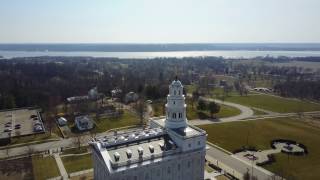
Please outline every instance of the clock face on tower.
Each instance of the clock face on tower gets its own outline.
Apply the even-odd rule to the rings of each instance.
[[[183,93],[183,87],[182,83],[178,80],[176,78],[169,86],[169,93],[167,97],[166,112],[166,121],[165,123],[167,128],[175,129],[180,128],[187,127],[186,110],[185,97]]]

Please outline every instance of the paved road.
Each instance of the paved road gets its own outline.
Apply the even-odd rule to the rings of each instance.
[[[215,147],[208,145],[210,149],[207,149],[206,156],[207,160],[208,160],[230,174],[240,179],[242,179],[244,174],[249,171],[250,174],[252,174],[258,178],[258,180],[264,180],[271,179],[271,178],[274,174],[260,167],[253,165],[247,163],[220,150]],[[275,179],[281,179],[279,177]]]
[[[223,118],[221,118],[217,121],[213,120],[193,120],[189,121],[189,124],[194,125],[199,125],[212,124],[218,122],[228,122],[237,121],[252,117],[254,113],[252,109],[246,106],[241,105],[239,104],[223,101],[217,99],[207,98],[203,98],[204,100],[209,101],[215,101],[216,103],[223,104],[229,106],[234,107],[240,110],[241,112],[240,114],[235,116]]]

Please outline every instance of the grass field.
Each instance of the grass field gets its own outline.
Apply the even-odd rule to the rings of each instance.
[[[63,157],[61,158],[66,169],[68,173],[76,172],[79,171],[89,169],[93,167],[93,164],[91,154],[85,154],[87,155],[75,156]]]
[[[155,101],[152,103],[153,115],[154,116],[156,117],[165,115],[165,108],[164,106],[166,102],[165,100],[158,100],[156,101]]]
[[[260,94],[262,95],[244,96],[234,96],[228,97],[224,100],[248,106],[264,109],[271,111],[282,113],[295,112],[299,112],[304,111],[302,112],[313,111],[319,111],[320,109],[320,105],[304,101],[293,100],[284,98],[267,95],[264,95]]]
[[[267,113],[254,109],[252,109],[254,113],[254,115],[266,115]]]
[[[189,120],[198,119],[203,119],[210,118],[210,114],[209,111],[203,111],[197,110],[196,105],[195,103],[194,107],[193,109],[190,103],[187,107],[187,117]],[[220,112],[214,115],[216,117],[221,118],[235,116],[241,113],[241,112],[239,109],[232,107],[220,104]]]
[[[136,125],[140,122],[138,116],[126,110],[125,110],[123,115],[117,118],[101,118],[98,120],[96,120],[96,125],[97,127],[93,130],[97,132],[102,132],[115,128],[119,128],[119,127]]]
[[[273,84],[271,80],[261,79],[254,81],[253,84],[254,87],[259,87],[272,88],[273,86]]]
[[[50,156],[48,157],[34,156],[32,159],[33,169],[34,179],[39,180],[44,180],[46,179],[55,177],[60,176],[58,168],[56,162],[54,158]]]
[[[186,91],[186,92],[191,94],[196,90],[198,86],[194,84],[190,85],[185,85],[184,87]]]
[[[208,132],[208,141],[218,145],[227,150],[232,151],[238,149],[247,144],[261,150],[266,149],[270,149],[270,141],[277,138],[290,139],[302,143],[308,147],[309,154],[305,156],[289,156],[289,164],[287,155],[281,154],[276,154],[276,162],[264,168],[276,173],[282,172],[285,177],[293,176],[296,179],[304,179],[313,180],[320,179],[320,174],[318,171],[320,168],[320,145],[319,141],[320,137],[320,128],[312,126],[300,120],[285,118],[276,118],[276,119],[253,121],[239,122],[225,123],[210,125],[198,126]]]
[[[62,153],[63,155],[68,154],[80,154],[88,152],[88,146],[81,146],[79,150],[78,146],[77,148],[74,148],[64,149]]]
[[[186,100],[187,106],[187,118],[190,120],[195,119],[199,119],[210,118],[210,113],[207,111],[201,111],[197,110],[196,105],[197,107],[196,103],[194,103],[194,107],[192,109],[192,102],[188,100]],[[215,116],[220,118],[233,116],[237,115],[241,113],[239,109],[224,105],[221,105],[221,108],[219,113],[215,114]],[[157,101],[152,104],[154,115],[155,116],[163,116],[165,112],[164,105],[165,101]]]
[[[34,142],[41,141],[42,143],[48,141],[52,141],[49,139],[55,139],[60,137],[54,133],[53,132],[50,137],[50,134],[51,133],[43,133],[41,134],[36,134],[25,136],[19,137],[15,137],[11,138],[11,143],[8,145],[17,145],[23,143],[30,143]]]

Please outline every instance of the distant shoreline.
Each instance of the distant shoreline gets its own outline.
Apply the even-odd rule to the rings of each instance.
[[[78,51],[95,52],[164,52],[187,51],[320,51],[320,43],[190,43],[180,44],[176,43],[160,44],[151,44],[115,43],[72,43],[50,43],[10,44],[6,44],[0,43],[0,51],[15,51],[40,52],[44,51],[57,52],[80,52]]]
[[[199,57],[212,57],[235,58],[244,58],[267,57],[278,57],[282,56],[287,57],[320,57],[320,51],[260,51],[236,50],[232,50],[198,51],[181,51],[151,52],[113,52],[91,51],[4,51],[0,50],[0,56],[3,56],[3,58],[11,59],[11,58],[34,57],[48,56],[57,57],[57,56],[64,57],[82,57],[105,58],[116,58],[125,59],[129,58],[134,59],[139,59],[162,58],[176,58]]]

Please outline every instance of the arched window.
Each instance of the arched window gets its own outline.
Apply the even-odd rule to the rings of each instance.
[[[180,89],[178,92],[179,96],[180,94]]]
[[[176,113],[173,113],[172,116],[175,120],[176,117]]]
[[[174,90],[174,95],[176,95],[176,90]]]

